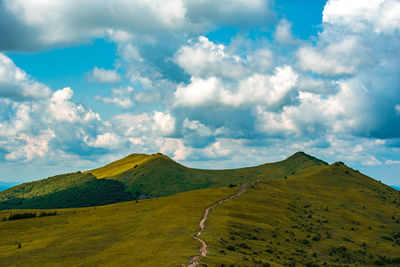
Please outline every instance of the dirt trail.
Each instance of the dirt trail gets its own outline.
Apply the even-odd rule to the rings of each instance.
[[[189,262],[188,267],[193,267],[198,265],[200,257],[203,257],[207,255],[207,244],[200,238],[199,237],[204,230],[205,228],[205,223],[208,217],[210,211],[215,207],[229,200],[242,194],[246,191],[247,187],[247,185],[246,184],[242,184],[239,190],[234,194],[226,198],[221,200],[207,208],[204,213],[204,215],[202,219],[199,224],[200,228],[200,229],[195,235],[194,233],[194,238],[200,242],[201,243],[201,247],[199,249],[199,255],[194,256],[190,258]]]

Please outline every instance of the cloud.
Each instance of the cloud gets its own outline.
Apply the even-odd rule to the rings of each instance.
[[[48,153],[49,149],[49,141],[57,136],[50,130],[44,130],[38,136],[32,137],[25,134],[21,134],[17,137],[15,137],[15,141],[22,144],[20,146],[16,146],[14,150],[10,153],[5,156],[5,159],[9,161],[17,161],[21,160],[30,161],[37,157],[44,157]]]
[[[385,163],[385,165],[389,165],[400,164],[400,161],[398,160],[386,160]]]
[[[215,134],[211,129],[199,121],[197,120],[192,120],[192,121],[186,118],[185,118],[182,124],[181,134],[182,134],[183,139],[184,143],[192,147],[199,148],[203,148],[209,144],[214,140],[215,140],[214,136]]]
[[[188,0],[184,2],[187,9],[187,16],[194,22],[213,23],[224,26],[227,25],[232,25],[244,27],[251,27],[264,26],[272,20],[275,19],[275,13],[271,8],[271,1],[267,0],[237,0],[233,1],[225,0],[218,1],[206,0]]]
[[[295,94],[295,87],[297,83],[298,75],[291,67],[286,65],[277,67],[271,71],[270,67],[271,55],[268,50],[255,50],[249,53],[249,56],[245,58],[235,55],[234,51],[230,51],[228,46],[215,44],[204,37],[200,37],[197,42],[192,42],[180,48],[176,55],[176,62],[191,76],[189,84],[180,84],[174,93],[175,101],[173,105],[187,107],[210,106],[219,106],[244,107],[259,104],[263,104],[273,109],[278,109],[292,101]],[[266,68],[260,68],[256,72],[254,66],[261,66],[259,65],[269,66]]]
[[[175,55],[177,64],[185,70],[189,74],[198,78],[206,79],[210,77],[216,76],[228,78],[240,78],[245,70],[240,63],[241,59],[239,56],[229,54],[226,50],[225,46],[221,44],[217,45],[210,41],[205,36],[200,36],[196,43],[190,40],[187,45],[182,46]]]
[[[115,149],[119,148],[121,144],[121,140],[115,135],[117,134],[106,132],[108,133],[100,134],[99,134],[93,142],[91,141],[87,142],[88,145],[92,147],[104,148],[109,149]]]
[[[10,137],[18,135],[18,134],[27,130],[33,125],[33,121],[30,115],[32,107],[29,105],[22,103],[12,103],[9,101],[4,100],[0,100],[2,107],[4,108],[8,106],[8,109],[3,110],[2,114],[6,118],[2,118],[0,124],[1,135],[4,137]],[[9,116],[10,112],[14,116]]]
[[[307,71],[311,71],[318,74],[328,76],[335,76],[355,74],[359,69],[359,67],[367,64],[371,64],[373,62],[369,58],[369,49],[363,46],[357,38],[352,36],[346,36],[340,42],[330,43],[322,48],[316,48],[306,46],[301,48],[297,51],[298,64],[301,69]]]
[[[153,123],[152,130],[156,132],[157,132],[162,135],[170,135],[174,133],[175,127],[175,121],[173,117],[169,114],[166,114],[162,112],[155,111],[153,115],[154,125]]]
[[[70,87],[66,87],[62,89],[54,92],[49,100],[49,107],[47,111],[50,117],[60,122],[65,121],[69,122],[82,121],[88,121],[94,119],[99,121],[100,117],[97,113],[92,112],[91,110],[87,110],[81,105],[77,105],[69,100],[73,97],[73,92]]]
[[[182,85],[178,87],[175,93],[175,99],[174,106],[206,106],[211,105],[219,100],[218,91],[221,85],[216,77],[212,77],[206,80],[198,78],[192,77],[190,84],[186,86]]]
[[[372,31],[376,33],[386,33],[391,34],[400,29],[400,3],[395,0],[379,0],[365,1],[359,0],[350,2],[345,0],[329,0],[324,8],[323,15],[323,22],[331,24],[351,31],[358,32]]]
[[[15,93],[14,96],[6,98],[0,98],[1,108],[2,113],[0,116],[0,148],[3,152],[2,159],[9,161],[32,161],[44,157],[50,158],[62,150],[76,153],[78,148],[81,151],[87,148],[84,138],[86,136],[96,135],[102,123],[99,115],[81,104],[76,104],[73,100],[73,91],[69,86],[59,90],[52,91],[46,86],[34,81],[23,71],[16,67],[8,57],[1,55],[2,62],[6,63],[2,69],[2,74],[9,74],[7,81],[8,85],[12,86]],[[36,94],[37,88],[40,88],[40,94]],[[34,92],[35,94],[25,94],[25,92]]]
[[[4,97],[9,98],[16,100],[21,100],[29,98],[40,98],[47,97],[50,93],[50,89],[46,86],[40,83],[35,81],[29,77],[26,73],[15,65],[11,59],[4,54],[0,53],[0,97]]]
[[[400,129],[391,125],[400,123],[399,118],[393,110],[400,101],[398,91],[399,77],[396,73],[400,71],[398,47],[394,45],[400,41],[396,24],[399,3],[395,1],[352,1],[330,0],[324,8],[322,30],[314,44],[303,45],[296,51],[297,61],[297,66],[304,71],[319,75],[325,80],[329,79],[337,85],[335,90],[331,91],[325,99],[332,103],[336,103],[336,108],[340,111],[326,118],[335,122],[336,126],[328,129],[340,129],[356,136],[361,136],[373,138],[397,138],[400,134]],[[308,91],[302,84],[302,90]],[[322,91],[316,93],[324,95]]]
[[[114,127],[116,131],[125,136],[130,137],[141,137],[145,135],[156,136],[158,137],[163,136],[167,136],[173,134],[175,130],[175,121],[174,117],[170,114],[159,111],[155,111],[151,113],[143,113],[138,115],[127,113],[117,115],[113,117]]]
[[[217,105],[237,107],[262,104],[272,109],[278,109],[289,102],[291,102],[298,76],[290,66],[276,67],[275,73],[271,75],[255,74],[233,82],[228,82],[224,83],[224,81],[215,77],[204,80],[200,78],[192,77],[189,85],[182,85],[178,87],[175,93],[175,106],[184,106],[189,107]]]
[[[120,75],[118,74],[116,70],[109,70],[101,68],[98,68],[96,65],[93,70],[90,73],[89,80],[93,81],[97,81],[103,83],[112,83],[120,81],[121,79]]]
[[[13,38],[5,38],[0,48],[12,50],[31,49],[85,42],[93,38],[100,38],[109,36],[113,40],[119,42],[126,42],[136,35],[149,36],[162,35],[166,32],[182,34],[198,33],[207,29],[213,28],[217,25],[221,26],[226,25],[243,27],[262,26],[269,23],[274,19],[275,15],[271,7],[270,1],[257,0],[247,1],[238,0],[234,1],[174,0],[129,1],[123,0],[110,2],[105,0],[86,0],[80,1],[74,0],[66,2],[55,2],[44,0],[35,1],[35,4],[26,0],[6,0],[1,2],[1,17],[7,17],[5,24],[14,27],[18,32],[11,33],[7,27],[1,28],[0,35],[9,36]],[[20,33],[29,33],[24,36]]]
[[[291,28],[292,26],[290,22],[285,19],[281,19],[278,24],[274,33],[274,40],[282,44],[295,44],[296,40],[295,42]]]
[[[399,115],[400,113],[400,105],[396,104],[395,107],[396,114]]]
[[[159,145],[161,154],[162,153],[169,154],[173,154],[173,159],[178,161],[186,159],[190,153],[190,148],[184,146],[182,140],[173,138],[167,138],[165,139],[159,140]]]
[[[112,93],[112,97],[108,97],[96,96],[95,98],[104,102],[107,103],[115,104],[122,107],[122,108],[127,109],[133,106],[134,103],[132,99],[133,99],[133,94],[134,90],[132,86],[128,86],[126,87],[122,87],[119,89],[113,88],[111,89]]]
[[[209,159],[216,158],[220,159],[229,155],[231,152],[229,149],[225,148],[222,147],[224,146],[220,143],[222,142],[217,141],[217,142],[211,144],[207,147],[204,150],[205,157]]]

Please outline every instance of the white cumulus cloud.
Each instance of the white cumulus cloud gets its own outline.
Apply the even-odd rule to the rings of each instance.
[[[50,93],[50,89],[45,85],[35,81],[28,76],[24,71],[17,67],[11,59],[4,54],[0,53],[0,97],[6,97],[20,100],[28,98],[40,98],[47,97]]]
[[[90,73],[89,79],[95,81],[97,81],[103,83],[111,83],[120,81],[121,79],[120,75],[118,74],[116,70],[110,69],[98,68],[96,65],[93,70]]]

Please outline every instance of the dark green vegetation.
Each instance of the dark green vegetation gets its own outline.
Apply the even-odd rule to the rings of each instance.
[[[97,179],[91,174],[72,173],[57,176],[35,182],[22,184],[13,188],[0,192],[0,209],[35,209],[81,207],[101,205],[109,204],[124,201],[132,200],[132,196],[125,190],[125,186],[121,183],[117,181],[105,179]]]
[[[82,173],[75,173],[60,175],[34,182],[22,184],[0,193],[0,209],[33,208],[39,209],[46,208],[59,208],[80,207],[102,205],[137,199],[172,195],[177,193],[204,188],[227,186],[231,184],[238,184],[259,179],[270,179],[283,178],[289,175],[326,165],[326,163],[304,153],[300,152],[283,161],[246,168],[227,170],[206,170],[189,168],[179,164],[162,154],[147,155],[141,154],[134,154],[100,168]]]
[[[53,216],[57,215],[57,211],[41,211],[38,216],[36,212],[31,212],[15,213],[3,218],[2,221],[6,221],[23,219],[30,218],[40,217]]]
[[[400,266],[400,192],[393,189],[351,169],[340,163],[329,165],[303,173],[288,176],[287,179],[267,179],[249,186],[245,194],[226,203],[215,209],[209,219],[207,229],[202,236],[209,246],[209,255],[200,261],[206,266],[355,266],[387,265]]]

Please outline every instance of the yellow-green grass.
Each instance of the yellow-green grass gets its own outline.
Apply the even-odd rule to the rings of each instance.
[[[198,190],[161,198],[127,202],[98,207],[56,210],[58,215],[54,216],[7,221],[0,221],[0,266],[16,265],[21,266],[103,266],[186,266],[189,258],[198,253],[199,242],[193,239],[193,235],[198,229],[200,220],[206,207],[234,193],[238,188],[219,188]],[[0,212],[0,219],[7,217],[13,213],[33,212],[33,210],[9,210]],[[22,248],[17,248],[20,243]]]
[[[265,180],[249,186],[246,193],[215,208],[210,215],[202,238],[208,243],[208,256],[200,259],[203,266],[293,266],[326,266],[360,266],[382,264],[400,266],[400,193],[339,163],[306,173],[290,176],[286,179],[272,180]]]
[[[154,159],[158,157],[162,157],[162,155],[160,154],[149,155],[145,154],[132,154],[128,156],[96,169],[87,171],[83,173],[90,173],[94,175],[95,177],[100,178],[104,178],[114,176],[120,173],[122,173],[139,165],[149,160]]]

